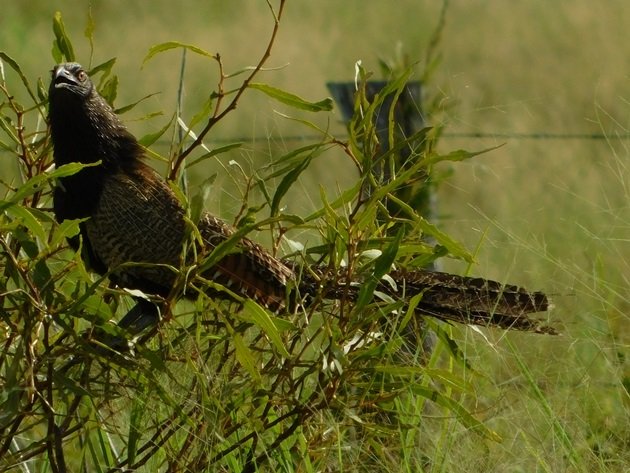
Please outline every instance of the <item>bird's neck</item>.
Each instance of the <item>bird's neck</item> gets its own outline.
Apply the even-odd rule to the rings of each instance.
[[[55,162],[58,166],[72,162],[87,163],[101,162],[105,172],[115,172],[132,164],[142,156],[142,148],[132,134],[128,132],[124,125],[111,108],[99,95],[82,102],[66,101],[62,107],[51,106],[51,133],[54,144],[54,154]]]
[[[70,97],[65,97],[63,102],[56,102],[54,98],[50,104],[50,112],[51,134],[54,146],[54,159],[56,166],[76,162],[86,164],[101,162],[98,166],[85,168],[73,175],[60,178],[54,194],[54,210],[60,220],[86,217],[90,215],[98,203],[104,182],[109,175],[127,171],[142,165],[140,161],[143,150],[135,138],[126,129],[118,117],[107,103],[99,95],[85,100],[74,100]]]

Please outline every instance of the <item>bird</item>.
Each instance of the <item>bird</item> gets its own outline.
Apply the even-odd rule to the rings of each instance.
[[[97,274],[108,274],[113,285],[164,298],[169,296],[178,282],[178,269],[191,262],[191,253],[209,255],[219,245],[235,235],[236,229],[208,212],[204,212],[196,224],[199,236],[190,251],[191,232],[184,207],[165,179],[146,163],[146,151],[99,92],[85,69],[76,62],[57,64],[53,69],[48,93],[49,105],[48,118],[53,148],[53,160],[57,167],[70,163],[82,163],[88,165],[75,174],[59,178],[53,189],[53,209],[57,222],[80,218],[79,234],[68,239],[69,246],[80,253],[87,267]],[[519,286],[478,278],[421,269],[399,269],[390,270],[387,278],[378,282],[376,289],[399,299],[421,294],[415,310],[417,314],[447,321],[537,332],[554,333],[551,329],[528,315],[550,309],[549,298],[542,292],[531,292]],[[297,304],[309,304],[319,296],[326,299],[357,298],[362,281],[353,280],[341,270],[332,277],[327,269],[315,266],[303,270],[291,262],[277,258],[266,249],[246,236],[241,236],[232,249],[203,271],[202,277],[213,283],[207,291],[214,296],[227,299],[251,299],[273,312],[287,311]],[[137,328],[157,323],[159,311],[155,302],[139,298],[136,306],[119,322],[119,326]],[[183,297],[194,297],[195,291],[184,291]],[[222,286],[230,291],[215,290]]]

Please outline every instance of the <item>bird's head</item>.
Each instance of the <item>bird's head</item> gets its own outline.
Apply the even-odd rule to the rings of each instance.
[[[57,65],[53,68],[51,82],[49,90],[49,94],[51,97],[68,94],[84,98],[90,95],[93,89],[93,84],[87,73],[81,65],[77,63],[71,62]]]
[[[108,169],[117,169],[123,165],[132,165],[145,153],[133,135],[127,129],[113,109],[99,93],[85,69],[79,63],[69,62],[56,65],[51,72],[51,81],[49,89],[49,121],[54,150],[55,163],[59,165],[74,162],[89,163],[101,160]],[[87,171],[82,171],[82,175],[86,175]]]

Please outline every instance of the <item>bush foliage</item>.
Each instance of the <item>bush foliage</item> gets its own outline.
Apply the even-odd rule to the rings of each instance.
[[[89,335],[96,330],[115,336],[124,335],[115,323],[131,306],[130,294],[87,272],[79,256],[68,248],[65,239],[79,233],[77,220],[57,224],[51,212],[51,190],[56,178],[78,172],[82,166],[74,163],[54,170],[47,120],[46,84],[29,80],[9,53],[0,53],[3,65],[0,145],[19,166],[19,182],[3,182],[5,190],[0,205],[0,313],[3,336],[0,360],[0,470],[5,472],[24,464],[41,471],[121,471],[142,468],[148,471],[325,471],[387,469],[400,462],[420,468],[428,460],[410,448],[428,402],[476,434],[497,441],[499,436],[469,412],[467,399],[475,395],[467,374],[474,372],[443,325],[414,317],[414,300],[407,306],[374,293],[375,284],[364,284],[357,303],[320,301],[295,314],[271,314],[254,302],[229,303],[207,297],[201,289],[195,303],[172,302],[158,329],[134,341],[130,353],[112,353]],[[382,154],[374,123],[386,98],[393,99],[393,109],[412,72],[403,67],[374,98],[365,93],[369,74],[358,65],[355,110],[346,138],[340,139],[302,118],[303,127],[318,133],[320,139],[287,152],[245,178],[241,211],[234,219],[241,235],[263,230],[271,236],[273,251],[288,247],[296,265],[315,262],[375,281],[393,266],[425,266],[443,255],[473,261],[470,253],[407,204],[427,189],[425,180],[437,162],[463,160],[476,155],[462,150],[439,156],[434,149],[440,129],[424,128],[409,136],[401,136],[391,113],[388,132],[392,148]],[[271,10],[274,26],[267,49],[254,68],[236,73],[225,72],[221,57],[191,45],[174,42],[158,44],[147,53],[145,61],[174,49],[204,56],[218,67],[221,79],[207,100],[190,118],[176,115],[166,127],[140,139],[146,147],[173,131],[169,156],[157,157],[167,163],[167,174],[195,222],[202,200],[187,196],[186,170],[238,148],[238,143],[210,149],[203,142],[212,130],[252,89],[301,111],[326,114],[332,107],[330,99],[312,102],[256,80],[273,47],[285,5],[283,0]],[[358,177],[330,201],[322,191],[319,209],[304,217],[283,213],[283,199],[317,157],[334,151],[354,164]],[[118,84],[114,58],[89,68],[102,95],[113,102]],[[60,15],[54,16],[54,62],[76,59]],[[427,324],[438,340],[433,354],[424,352],[418,338],[408,334],[425,332]],[[305,248],[290,237],[305,230],[319,234],[320,244]],[[198,265],[208,265],[234,243],[232,239]],[[13,96],[20,87],[29,99],[21,104]],[[264,196],[261,203],[249,202],[253,190]],[[124,114],[137,104],[133,103],[116,110]],[[375,168],[390,170],[386,180]]]

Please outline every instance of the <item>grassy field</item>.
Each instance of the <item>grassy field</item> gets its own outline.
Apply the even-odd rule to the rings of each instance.
[[[416,438],[400,438],[415,454],[393,459],[384,455],[383,465],[414,465],[418,458],[428,458],[427,471],[470,472],[590,471],[623,472],[630,466],[630,299],[627,273],[630,262],[630,147],[630,51],[627,28],[630,23],[630,6],[621,1],[609,1],[595,9],[592,2],[535,2],[451,1],[440,46],[443,59],[427,88],[452,107],[438,119],[446,125],[441,151],[482,149],[505,143],[503,147],[471,161],[450,166],[453,173],[439,189],[439,225],[475,252],[477,263],[469,268],[458,261],[444,261],[445,269],[517,283],[552,294],[555,306],[548,319],[564,333],[557,337],[455,328],[454,333],[477,369],[470,409],[504,439],[499,443],[481,439],[429,405]],[[3,4],[0,34],[0,48],[16,59],[30,78],[46,77],[52,65],[50,24],[54,10],[61,10],[82,62],[96,64],[116,56],[120,82],[119,106],[154,92],[160,92],[126,116],[135,134],[143,135],[164,125],[175,105],[181,55],[176,52],[164,54],[142,66],[143,59],[151,45],[170,40],[192,43],[212,53],[221,52],[227,72],[250,66],[259,58],[271,26],[264,1],[152,2],[96,2],[91,9],[96,24],[94,57],[90,59],[89,43],[81,38],[86,22],[88,6],[38,0]],[[411,0],[290,2],[267,72],[262,76],[265,82],[316,101],[328,95],[326,81],[352,80],[357,59],[380,78],[378,59],[393,60],[399,47],[423,70],[422,54],[440,13],[439,2]],[[245,139],[247,147],[222,157],[257,166],[267,161],[275,150],[297,146],[295,138],[310,132],[276,112],[296,114],[251,90],[234,113],[209,140]],[[320,181],[333,193],[346,168],[338,166],[339,155],[325,156],[300,183],[303,193],[293,201],[292,213],[306,213],[314,207]],[[191,116],[217,82],[217,68],[207,59],[188,54],[184,108]],[[207,206],[230,219],[240,201],[227,190],[210,197]],[[342,136],[339,112],[315,118]],[[196,184],[220,166],[213,165],[191,177]],[[161,110],[167,115],[139,121],[144,114]],[[14,169],[12,163],[0,162],[0,167],[8,176]],[[233,178],[221,176],[218,185]]]

